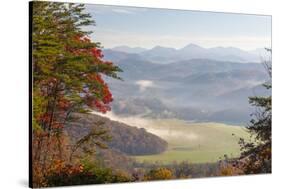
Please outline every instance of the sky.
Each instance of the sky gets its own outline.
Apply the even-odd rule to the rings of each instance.
[[[183,47],[191,43],[199,45],[206,48],[217,47],[236,47],[245,50],[253,50],[258,48],[271,47],[271,17],[263,15],[250,15],[242,14],[220,13],[197,11],[176,10],[147,8],[141,8],[117,6],[92,5],[88,4],[85,10],[90,13],[97,24],[87,29],[94,31],[91,35],[92,40],[96,42],[100,42],[104,48],[110,48],[123,45],[131,47],[135,47],[152,48],[156,46],[172,47],[178,49]]]

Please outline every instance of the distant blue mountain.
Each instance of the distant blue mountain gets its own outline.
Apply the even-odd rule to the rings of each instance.
[[[261,63],[234,61],[231,58],[240,59],[249,53],[236,48],[225,48],[221,47],[205,49],[193,44],[191,44],[181,49],[176,49],[157,46],[157,47],[137,53],[132,53],[117,51],[110,49],[104,49],[105,59],[112,61],[120,67],[123,71],[120,75],[123,79],[122,81],[107,79],[115,100],[113,102],[113,110],[116,114],[131,115],[135,116],[139,114],[149,117],[174,117],[187,120],[206,121],[215,121],[229,123],[244,124],[250,119],[250,115],[253,111],[248,102],[248,97],[256,95],[267,95],[271,93],[261,85],[270,79]],[[223,60],[208,59],[204,57],[215,57],[215,55]],[[181,58],[178,54],[182,54]]]
[[[121,52],[130,53],[140,53],[146,51],[147,49],[139,47],[133,47],[135,48],[130,47],[123,45],[125,46],[119,46],[112,48],[112,50]]]
[[[204,48],[199,46],[195,44],[190,44],[180,49],[176,49],[168,47],[157,46],[151,49],[148,49],[137,47],[132,48],[127,46],[119,46],[111,49],[111,50],[121,52],[133,54],[137,54],[141,56],[145,59],[152,62],[156,63],[160,63],[164,64],[182,60],[199,59],[197,58],[204,59],[209,59],[221,61],[231,61],[244,63],[247,62],[260,62],[262,57],[266,56],[266,50],[261,48],[251,51],[245,51],[238,48],[232,47],[226,47]]]

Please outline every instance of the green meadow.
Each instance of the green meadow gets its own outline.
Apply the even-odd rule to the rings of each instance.
[[[153,162],[170,163],[176,161],[178,162],[183,161],[187,161],[191,163],[197,163],[216,162],[226,155],[229,157],[237,157],[240,153],[240,147],[238,143],[240,137],[245,139],[249,139],[249,135],[244,127],[219,123],[189,123],[181,120],[173,119],[164,119],[160,120],[150,120],[149,124],[146,124],[145,129],[159,136],[168,142],[168,149],[163,153],[154,155],[134,156],[138,162],[147,162],[151,163]]]

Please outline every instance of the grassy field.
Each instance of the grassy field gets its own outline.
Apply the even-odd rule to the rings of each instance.
[[[145,127],[147,131],[151,132],[159,136],[164,139],[168,142],[168,149],[164,153],[155,155],[135,156],[136,160],[141,162],[145,161],[150,162],[154,162],[158,161],[164,163],[169,163],[175,161],[187,161],[193,163],[215,162],[219,160],[219,158],[223,158],[225,154],[229,157],[236,157],[239,153],[239,148],[238,141],[240,137],[247,139],[249,136],[244,127],[229,125],[218,123],[188,123],[184,121],[175,119],[163,119],[161,120],[152,120],[146,121]]]

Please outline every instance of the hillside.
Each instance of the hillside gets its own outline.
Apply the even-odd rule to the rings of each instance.
[[[160,153],[166,150],[167,145],[166,141],[155,135],[148,132],[144,129],[129,126],[123,123],[118,122],[110,120],[110,119],[93,114],[81,114],[75,113],[72,117],[72,121],[67,124],[66,129],[68,134],[73,142],[78,140],[85,136],[94,128],[106,130],[111,138],[109,141],[105,142],[109,147],[111,149],[118,152],[124,153],[128,155],[136,155],[155,154]],[[104,143],[103,140],[99,142]]]
[[[179,162],[186,161],[190,163],[197,163],[216,162],[226,155],[229,157],[237,157],[240,153],[240,147],[238,143],[239,139],[243,137],[246,141],[251,138],[245,127],[241,127],[236,125],[225,124],[213,122],[200,122],[202,123],[188,122],[183,120],[171,118],[164,119],[162,118],[146,118],[138,116],[118,116],[110,112],[109,113],[102,115],[112,120],[124,123],[141,128],[143,128],[149,132],[159,136],[167,142],[167,148],[164,152],[157,154],[131,156],[139,162],[144,162],[153,163],[157,162],[162,163],[171,163],[175,161]]]
[[[147,60],[141,53],[137,54],[108,50],[105,53],[105,58],[112,59],[124,72],[120,74],[122,81],[106,79],[114,95],[113,110],[115,114],[127,116],[141,114],[147,117],[175,118],[202,122],[217,122],[244,125],[251,119],[250,114],[254,111],[248,102],[248,97],[256,95],[267,95],[271,92],[265,89],[262,84],[270,79],[261,63],[243,63],[227,61],[220,61],[208,59],[194,59],[177,61],[167,64],[157,64]],[[220,116],[222,112],[226,116]]]

